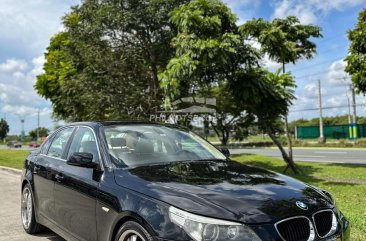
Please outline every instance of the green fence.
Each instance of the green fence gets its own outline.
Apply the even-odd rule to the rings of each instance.
[[[347,139],[351,137],[350,132],[352,131],[352,127],[349,126],[351,125],[336,125],[334,126],[324,126],[324,136],[329,139]],[[320,134],[319,126],[310,126],[308,127],[296,127],[297,129],[297,138],[300,139],[314,139],[319,138]],[[357,126],[357,137],[360,138],[365,138],[366,136],[366,124],[360,124],[358,125]]]

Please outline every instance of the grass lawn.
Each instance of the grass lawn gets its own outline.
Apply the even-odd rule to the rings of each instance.
[[[302,176],[290,175],[296,178],[324,189],[332,193],[335,198],[340,209],[350,221],[351,225],[351,241],[366,241],[366,165],[356,165],[330,164],[323,164],[307,162],[302,162],[298,164],[306,174],[306,177]],[[283,172],[285,165],[283,161],[278,159],[257,155],[241,155],[239,156],[234,156],[233,159],[243,163],[261,167],[279,172]]]
[[[306,176],[292,176],[298,179],[320,187],[332,193],[337,200],[338,206],[349,219],[351,223],[351,241],[366,241],[366,166],[358,165],[328,164],[323,164],[307,162],[302,162],[298,164],[306,174]],[[283,171],[285,167],[284,161],[278,159],[257,155],[241,155],[232,157],[233,159],[243,163],[261,167],[279,172]],[[25,158],[29,152],[24,150],[0,150],[0,166],[4,166],[21,169]]]
[[[21,169],[23,166],[24,161],[27,156],[30,152],[29,150],[3,149],[5,150],[0,150],[0,166],[4,166],[14,168]]]

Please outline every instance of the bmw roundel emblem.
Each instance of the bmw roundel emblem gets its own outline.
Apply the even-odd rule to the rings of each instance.
[[[307,210],[308,210],[308,205],[300,201],[297,201],[296,204],[296,206],[300,208],[300,209]]]

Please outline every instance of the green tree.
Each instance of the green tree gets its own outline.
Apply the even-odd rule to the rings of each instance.
[[[270,59],[282,64],[283,73],[285,73],[285,65],[289,63],[295,64],[298,60],[304,58],[309,59],[313,57],[316,52],[316,44],[309,39],[312,37],[317,38],[322,37],[320,27],[313,25],[302,25],[297,17],[290,16],[283,19],[279,19],[277,18],[270,22],[261,18],[252,20],[247,22],[240,27],[240,31],[249,38],[258,41],[261,46],[261,52],[268,55]],[[289,130],[287,116],[284,116],[285,122],[285,130],[288,146],[288,155],[290,159],[293,159],[292,143]]]
[[[39,138],[40,137],[47,137],[49,134],[49,130],[47,128],[43,127],[38,127],[40,128],[37,128],[29,132],[29,134],[33,140],[36,140],[38,135]]]
[[[236,140],[242,141],[246,137],[248,136],[248,132],[249,126],[253,124],[255,118],[250,114],[245,111],[243,111],[242,107],[237,105],[235,100],[227,86],[220,85],[220,86],[213,88],[211,96],[216,99],[216,111],[210,119],[210,123],[217,136],[218,136],[222,145],[227,145],[229,141],[230,136],[234,133],[232,137]]]
[[[351,75],[352,81],[354,85],[359,92],[366,93],[366,9],[359,13],[358,21],[354,29],[348,32],[348,37],[351,42],[349,49],[349,53],[345,60],[346,60],[347,64],[345,71]]]
[[[0,121],[0,139],[1,141],[4,140],[4,137],[5,139],[9,131],[9,126],[6,120],[2,119]]]
[[[244,112],[255,115],[261,124],[267,131],[283,154],[284,159],[296,174],[298,169],[289,157],[281,144],[276,138],[274,124],[279,117],[287,114],[289,106],[294,98],[293,94],[295,85],[292,76],[288,73],[282,74],[269,72],[260,68],[261,54],[247,42],[248,36],[240,33],[239,29],[236,23],[236,17],[225,4],[217,0],[192,0],[191,2],[178,8],[171,13],[171,21],[178,27],[178,35],[173,40],[173,45],[176,49],[176,54],[170,61],[166,69],[160,76],[161,84],[165,91],[168,105],[171,98],[184,94],[195,94],[199,93],[206,96],[210,96],[210,91],[219,85],[226,85],[234,103],[240,109],[239,113]]]
[[[341,125],[348,125],[350,122],[349,118],[351,118],[347,115],[341,115],[343,116],[323,117],[323,121],[324,125],[328,126]],[[302,119],[296,120],[288,124],[294,129],[296,125],[297,126],[319,126],[319,118],[313,118],[308,120],[306,119]],[[366,124],[366,117],[362,117],[358,116],[357,119],[357,123],[360,124]]]
[[[53,105],[55,117],[72,121],[97,119],[99,120],[129,118],[143,118],[154,112],[162,103],[162,93],[157,78],[157,73],[159,69],[165,66],[173,51],[170,42],[176,31],[168,21],[168,13],[183,2],[176,0],[153,0],[147,1],[137,0],[108,0],[104,1],[90,0],[84,0],[81,5],[73,7],[63,19],[65,30],[53,37],[46,53],[45,73],[38,77],[35,87],[40,95],[51,101]]]
[[[235,132],[238,139],[242,138],[245,134],[245,130],[252,118],[236,105],[234,101],[230,96],[225,84],[227,77],[233,65],[245,65],[256,64],[258,60],[258,56],[255,50],[249,45],[242,45],[243,40],[238,32],[238,28],[235,23],[237,19],[228,7],[219,1],[196,0],[191,2],[176,9],[170,14],[172,23],[178,28],[178,35],[173,39],[172,44],[176,50],[176,54],[169,62],[165,71],[160,75],[161,85],[166,92],[166,104],[169,105],[170,101],[187,96],[202,96],[216,98],[217,101],[216,112],[210,123],[223,145],[227,144],[231,132]],[[246,63],[239,62],[238,56],[239,52],[246,58]]]
[[[231,89],[237,105],[241,106],[249,112],[256,116],[260,127],[264,129],[281,152],[284,160],[292,170],[295,173],[299,173],[299,170],[282,145],[281,141],[277,137],[276,133],[278,132],[278,119],[287,115],[290,106],[295,98],[294,93],[296,85],[292,75],[287,72],[281,75],[281,69],[274,73],[261,69],[253,69],[246,72],[241,72],[235,81],[230,81]]]

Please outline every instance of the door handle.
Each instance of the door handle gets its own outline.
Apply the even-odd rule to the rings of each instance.
[[[65,179],[65,177],[61,174],[56,174],[55,176],[55,180],[60,183],[64,181]]]
[[[35,166],[33,170],[34,173],[38,173],[39,172],[41,168],[37,166]]]

